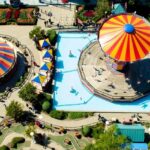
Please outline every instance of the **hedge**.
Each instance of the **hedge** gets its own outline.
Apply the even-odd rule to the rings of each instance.
[[[10,148],[5,145],[4,145],[0,147],[0,150],[10,150]]]
[[[69,112],[68,117],[70,119],[74,119],[83,118],[87,118],[88,116],[92,116],[93,114],[94,113],[82,112]]]
[[[50,110],[51,106],[50,102],[48,101],[44,101],[42,105],[42,107],[43,111],[49,112],[48,111]]]
[[[52,110],[50,113],[50,116],[54,118],[62,120],[67,118],[68,114],[68,113],[61,111]]]
[[[86,126],[82,128],[82,134],[86,137],[91,135],[91,133],[92,129],[88,126]]]
[[[17,148],[17,144],[20,143],[24,143],[25,142],[25,138],[21,137],[14,137],[11,142],[10,147],[13,148]]]

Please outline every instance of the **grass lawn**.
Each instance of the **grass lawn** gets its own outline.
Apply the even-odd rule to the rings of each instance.
[[[76,136],[75,138],[73,134],[67,134],[63,135],[57,135],[59,136],[49,135],[49,136],[51,139],[52,140],[58,143],[67,150],[70,149],[76,148],[74,149],[79,150],[85,149],[83,148],[89,143],[87,139],[83,137],[81,139],[77,139]],[[64,141],[66,139],[72,140],[71,141],[72,144],[70,145],[65,144]]]
[[[13,132],[19,133],[23,133],[25,131],[25,127],[19,124],[14,124],[16,125],[12,125],[10,128],[6,128],[2,130],[2,135],[0,137],[0,144],[1,144],[7,135]]]
[[[30,141],[26,141],[23,143],[17,144],[17,148],[13,148],[10,150],[20,150],[24,148],[25,147],[30,147],[31,143]]]

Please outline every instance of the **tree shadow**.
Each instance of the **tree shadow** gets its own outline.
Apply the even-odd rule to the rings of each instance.
[[[143,94],[143,93],[145,94],[149,92],[150,90],[150,59],[146,59],[132,63],[128,64],[128,68],[127,66],[125,74],[126,80],[126,81],[137,93],[138,94]]]

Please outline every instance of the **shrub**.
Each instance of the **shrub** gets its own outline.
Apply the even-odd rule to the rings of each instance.
[[[26,101],[28,101],[32,102],[37,100],[36,87],[34,87],[31,83],[27,83],[19,92],[19,97]]]
[[[44,38],[44,35],[42,35],[41,30],[42,30],[40,26],[36,26],[33,28],[34,29],[29,32],[29,36],[32,40],[34,37],[35,35],[38,39],[39,40]]]
[[[24,11],[19,14],[19,18],[24,19],[28,19],[27,14],[27,13],[28,12]]]
[[[18,8],[17,10],[15,10],[14,14],[14,18],[17,19],[19,17],[20,11]]]
[[[55,30],[47,30],[47,33],[46,33],[49,40],[52,45],[55,45],[57,37],[57,34]]]
[[[68,113],[61,111],[52,110],[50,113],[50,116],[54,118],[62,120],[67,118],[68,114]]]
[[[44,111],[48,112],[50,109],[51,105],[49,101],[44,101],[42,105],[42,107],[43,111]]]
[[[87,117],[88,116],[87,113],[81,112],[70,112],[68,116],[70,119],[74,119]]]
[[[21,137],[16,137],[12,139],[10,146],[12,148],[17,148],[17,144],[20,143],[24,143],[25,142],[25,138]]]
[[[91,133],[92,129],[90,127],[86,126],[82,128],[82,134],[86,137],[91,135]]]
[[[10,10],[8,11],[7,11],[6,15],[6,19],[10,19],[12,14],[12,11]]]
[[[90,115],[92,115],[92,113],[82,112],[69,112],[68,117],[70,119],[75,119],[82,118],[86,118]]]
[[[89,10],[83,13],[83,15],[87,17],[92,17],[96,14],[95,13],[93,10]]]
[[[93,138],[98,139],[100,135],[100,134],[104,133],[104,124],[98,124],[97,126],[92,128],[92,134],[91,134]]]
[[[5,145],[4,145],[0,147],[0,150],[10,150],[10,148]]]

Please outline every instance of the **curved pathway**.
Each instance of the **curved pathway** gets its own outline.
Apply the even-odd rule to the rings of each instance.
[[[9,35],[18,39],[22,44],[26,45],[32,50],[34,57],[35,60],[38,65],[40,65],[40,55],[38,51],[37,51],[33,41],[30,39],[29,38],[29,33],[33,28],[33,26],[22,26],[6,25],[2,25],[1,27],[0,34],[4,34]],[[49,124],[51,124],[55,126],[62,126],[66,128],[79,128],[86,125],[96,124],[98,121],[98,114],[96,114],[93,116],[85,119],[75,120],[59,120],[52,118],[48,115],[44,114],[42,114],[43,118],[41,119],[40,120]],[[128,118],[133,114],[129,113],[103,113],[100,114],[108,119],[115,118],[113,117],[120,119],[118,120],[123,120],[124,118]],[[25,102],[21,100],[18,96],[18,89],[17,91],[13,92],[10,97],[6,100],[6,105],[7,105],[13,100],[17,100],[17,101],[21,102],[25,109],[28,109],[25,104]],[[4,116],[5,114],[5,105],[4,107],[2,103],[0,103],[1,108],[0,113],[0,115]],[[46,28],[44,26],[44,21],[42,20],[40,20],[37,25],[41,25],[42,28]],[[146,114],[142,114],[143,118],[143,120],[149,120],[149,116]],[[38,70],[38,68],[35,68],[35,74]]]

